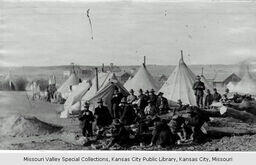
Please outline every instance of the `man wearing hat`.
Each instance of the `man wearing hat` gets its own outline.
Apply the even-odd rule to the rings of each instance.
[[[156,145],[164,148],[166,147],[170,147],[175,144],[174,136],[173,135],[168,125],[167,124],[166,120],[162,120],[158,117],[156,117],[153,119],[154,125],[154,129],[152,133],[152,137],[151,141],[150,146]]]
[[[144,114],[147,116],[148,115],[153,116],[157,114],[157,110],[156,107],[151,100],[148,100],[148,104],[145,108],[144,110]]]
[[[156,106],[157,99],[157,95],[155,94],[155,90],[153,89],[150,90],[149,101],[150,99],[155,106]]]
[[[144,93],[143,95],[143,90],[141,89],[140,88],[138,92],[139,92],[138,98],[139,102],[138,103],[139,109],[141,114],[144,114],[144,110],[148,103],[147,102],[147,97]]]
[[[221,98],[221,94],[219,93],[218,92],[216,88],[214,88],[213,91],[214,91],[213,96],[213,102],[219,102]]]
[[[201,81],[201,77],[199,75],[196,77],[196,81],[193,86],[193,89],[195,93],[197,106],[202,108],[203,106],[203,99],[205,87],[204,83]]]
[[[168,100],[164,97],[163,96],[164,93],[160,92],[159,92],[157,101],[157,105],[156,103],[158,109],[159,109],[160,114],[166,114],[167,113],[169,108],[168,104]]]
[[[112,132],[112,139],[110,143],[108,144],[106,148],[108,149],[109,148],[115,144],[117,144],[121,146],[125,146],[125,145],[129,144],[130,140],[129,135],[130,135],[128,131],[124,126],[122,122],[119,121],[121,120],[115,119],[114,118],[112,125],[114,126],[114,130]]]
[[[120,118],[121,114],[119,107],[119,105],[121,101],[122,97],[117,88],[116,90],[115,88],[112,99],[111,100],[111,114],[113,118]]]
[[[112,122],[112,118],[107,107],[103,105],[103,100],[100,98],[97,103],[98,103],[98,107],[95,108],[94,117],[95,115],[96,120],[96,124],[98,127],[100,129],[104,127],[109,126]]]
[[[121,119],[120,117],[121,122],[125,125],[129,125],[133,124],[134,120],[135,122],[136,114],[131,104],[128,103],[125,97],[123,98],[122,98],[120,107],[122,114]]]
[[[172,118],[170,122],[168,124],[172,132],[175,136],[176,140],[179,140],[184,141],[186,138],[187,134],[184,128],[185,122],[185,118],[181,117],[183,116],[177,115],[175,114]]]
[[[205,97],[204,107],[206,108],[210,108],[210,107],[213,102],[213,96],[210,91],[211,90],[207,89],[207,93]]]
[[[130,91],[130,95],[127,96],[127,102],[129,103],[133,103],[136,99],[137,101],[137,97],[134,93],[134,91],[132,88]]]
[[[89,110],[89,106],[90,106],[89,102],[85,102],[84,106],[84,110],[80,112],[82,113],[80,115],[79,117],[80,123],[81,121],[80,125],[81,123],[82,132],[83,136],[92,136],[93,134],[92,128],[92,124],[94,120],[94,118],[93,113]]]

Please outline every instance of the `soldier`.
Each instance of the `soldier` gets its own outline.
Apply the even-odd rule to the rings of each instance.
[[[95,108],[95,110],[94,115],[96,120],[96,124],[98,127],[100,129],[104,127],[109,126],[112,122],[112,118],[107,107],[103,105],[103,100],[100,98],[97,103],[98,103],[98,107]]]
[[[157,114],[157,110],[155,104],[154,106],[153,101],[149,100],[148,101],[148,106],[146,106],[144,110],[144,114],[147,116],[148,115],[153,116]]]
[[[205,98],[204,107],[206,108],[210,108],[211,105],[213,101],[213,96],[210,91],[211,90],[207,89],[207,94]]]
[[[130,95],[127,96],[127,102],[129,103],[133,103],[136,99],[137,101],[137,97],[134,93],[134,91],[132,88],[130,91]]]
[[[121,120],[121,122],[125,125],[129,125],[133,124],[134,120],[135,122],[136,115],[134,110],[132,106],[130,105],[132,104],[127,103],[126,99],[124,97],[121,101],[121,107],[120,105],[122,113]]]
[[[83,136],[92,136],[93,134],[92,128],[92,124],[94,120],[94,118],[93,114],[89,109],[89,102],[86,102],[84,106],[84,110],[82,111],[81,112],[80,117],[79,115],[79,119],[81,122],[82,132]]]
[[[130,140],[129,135],[130,135],[129,133],[124,126],[123,123],[121,123],[118,119],[114,119],[112,125],[113,123],[114,129],[112,133],[112,139],[110,143],[108,144],[106,148],[108,149],[109,148],[115,144],[117,144],[121,146],[125,146],[129,144]]]
[[[196,102],[198,107],[203,107],[203,98],[205,87],[204,83],[201,81],[201,77],[199,76],[196,77],[197,81],[194,83],[193,88],[194,92],[195,90]]]
[[[113,118],[120,118],[121,114],[119,105],[121,101],[121,95],[119,94],[117,89],[115,89],[113,95],[112,99],[111,100],[111,114]]]
[[[152,103],[156,106],[157,99],[157,95],[155,95],[155,90],[153,89],[151,89],[149,96],[149,100],[153,102]]]
[[[212,89],[214,90],[213,97],[213,102],[219,102],[221,98],[221,95],[218,93],[216,88]]]
[[[168,100],[164,97],[163,98],[163,93],[161,92],[159,92],[157,100],[157,107],[159,110],[160,114],[166,114],[167,113],[169,108],[168,104]]]
[[[153,119],[154,123],[154,129],[152,133],[152,137],[151,141],[150,146],[156,145],[163,148],[172,146],[175,142],[176,141],[172,138],[174,137],[168,125],[167,124],[166,120],[162,120],[158,117],[156,117]]]
[[[143,90],[141,89],[139,89],[139,96],[138,94],[139,104],[138,105],[140,110],[144,111],[144,110],[147,105],[147,98],[145,94],[143,94]]]

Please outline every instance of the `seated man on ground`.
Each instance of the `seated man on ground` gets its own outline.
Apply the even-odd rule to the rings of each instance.
[[[148,115],[154,116],[154,115],[158,114],[157,108],[156,107],[152,101],[150,100],[148,100],[148,106],[146,106],[144,110],[144,114],[147,116]]]
[[[118,119],[114,119],[112,124],[114,125],[114,129],[112,133],[112,138],[111,142],[107,145],[106,149],[108,149],[114,145],[115,144],[117,144],[123,147],[124,147],[130,144],[130,140],[129,135],[130,135],[126,128],[124,127],[123,123],[121,123]]]
[[[169,125],[170,128],[172,132],[176,138],[174,139],[181,141],[185,141],[187,136],[187,133],[184,127],[185,123],[185,119],[181,116],[177,115],[174,115],[168,125]]]
[[[156,117],[153,119],[154,123],[154,129],[152,133],[152,137],[151,141],[150,146],[157,145],[155,146],[166,148],[166,147],[170,147],[175,144],[174,136],[173,135],[168,125],[167,124],[166,120],[162,120],[158,117]]]

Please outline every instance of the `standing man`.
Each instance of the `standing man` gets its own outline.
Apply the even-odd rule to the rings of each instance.
[[[134,110],[131,104],[127,102],[125,96],[121,101],[121,107],[120,105],[122,113],[121,120],[121,122],[125,125],[129,125],[133,124],[134,120],[135,122],[136,115]]]
[[[214,90],[213,97],[213,102],[219,102],[221,98],[221,94],[218,93],[216,88],[212,89]]]
[[[207,89],[207,94],[205,98],[204,107],[206,108],[210,108],[211,103],[212,105],[213,100],[213,96],[210,91],[211,90]]]
[[[155,94],[155,90],[153,89],[151,89],[149,97],[149,100],[152,101],[152,105],[153,103],[156,107],[157,99],[157,95]]]
[[[103,100],[101,99],[99,99],[97,103],[98,103],[98,107],[95,108],[94,116],[95,116],[96,121],[96,125],[97,125],[99,129],[101,129],[105,127],[110,125],[112,122],[112,118],[107,107],[103,105]]]
[[[111,114],[114,119],[117,118],[119,119],[121,115],[121,114],[119,105],[121,100],[120,96],[121,97],[118,93],[118,90],[116,89],[115,88],[112,99],[111,100]]]
[[[94,120],[94,118],[93,114],[89,109],[89,102],[85,102],[84,109],[81,113],[79,117],[79,119],[81,123],[82,133],[84,137],[88,137],[87,136],[91,137],[93,134],[92,128],[92,124]]]
[[[196,101],[198,107],[203,107],[203,99],[205,87],[204,83],[201,81],[201,77],[199,75],[196,77],[196,81],[193,86],[193,90],[195,91]]]
[[[168,100],[164,97],[163,96],[164,93],[160,92],[159,92],[157,100],[157,107],[159,110],[160,114],[166,114],[167,113],[169,108],[168,104]]]
[[[144,93],[143,95],[143,90],[141,89],[139,89],[139,93],[138,98],[139,102],[138,103],[138,107],[141,114],[144,114],[144,110],[148,103],[147,102],[147,97]]]

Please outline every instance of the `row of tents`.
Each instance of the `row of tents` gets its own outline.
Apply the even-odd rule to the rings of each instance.
[[[192,71],[185,63],[183,57],[182,50],[181,52],[181,57],[178,64],[175,69],[169,77],[162,87],[155,81],[153,77],[147,69],[147,67],[143,64],[133,78],[126,81],[124,85],[119,82],[114,73],[109,72],[107,73],[102,72],[98,74],[98,80],[96,84],[96,78],[79,83],[78,77],[73,73],[69,78],[58,90],[67,99],[64,105],[64,110],[61,114],[61,118],[66,118],[68,114],[72,113],[81,106],[81,102],[89,101],[92,106],[96,105],[96,100],[102,97],[107,106],[111,106],[110,102],[115,88],[118,88],[124,96],[129,95],[128,90],[133,89],[137,95],[138,90],[141,89],[144,91],[153,89],[156,91],[164,93],[164,97],[171,101],[175,102],[180,99],[183,103],[192,105],[196,105],[196,102],[193,89],[193,85],[196,80],[196,75]],[[229,89],[233,92],[246,93],[250,93],[253,89],[256,93],[256,84],[253,79],[249,75],[245,74],[241,81]],[[207,89],[213,90],[213,86],[209,83],[203,75],[201,77],[201,81],[203,81]],[[72,92],[70,93],[70,86],[72,86]],[[98,90],[96,89],[98,84]],[[250,88],[251,90],[247,90]]]

